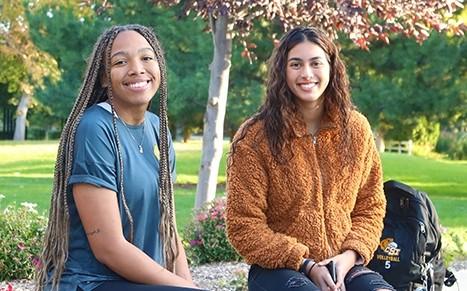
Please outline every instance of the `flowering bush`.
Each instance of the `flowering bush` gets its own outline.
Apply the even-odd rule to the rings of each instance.
[[[0,281],[26,278],[31,279],[34,274],[35,268],[40,265],[39,255],[42,247],[42,240],[46,225],[46,218],[38,213],[36,209],[37,204],[22,202],[19,207],[14,204],[0,210]],[[5,197],[0,194],[0,202]]]
[[[187,256],[191,263],[196,264],[200,264],[213,262],[230,261],[238,261],[242,258],[238,254],[232,247],[227,239],[225,231],[225,210],[226,202],[225,198],[220,198],[208,203],[202,208],[195,212],[193,221],[186,227],[184,234]]]

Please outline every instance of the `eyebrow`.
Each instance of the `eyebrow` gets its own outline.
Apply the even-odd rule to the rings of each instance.
[[[128,55],[128,52],[124,51],[118,51],[112,55],[111,58],[113,58],[118,55]],[[141,48],[136,52],[140,53],[144,51],[148,50],[154,53],[155,53],[153,49],[149,47],[143,47],[145,48]]]
[[[293,57],[289,59],[288,62],[293,61],[304,61],[300,58],[296,57]],[[315,56],[317,57],[313,57],[309,59],[309,61],[320,60],[324,59],[320,56]]]

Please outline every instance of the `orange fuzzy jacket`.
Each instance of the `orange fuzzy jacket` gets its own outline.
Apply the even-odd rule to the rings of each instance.
[[[298,270],[303,258],[311,258],[318,261],[334,256],[348,249],[357,250],[365,264],[369,261],[378,244],[382,229],[386,203],[383,191],[381,161],[375,146],[370,126],[365,117],[356,111],[352,111],[348,124],[351,143],[348,147],[351,155],[344,155],[339,141],[343,132],[335,118],[328,118],[327,124],[320,129],[315,138],[308,134],[304,122],[296,118],[294,131],[289,140],[288,148],[293,150],[284,164],[275,163],[271,153],[261,120],[248,128],[245,137],[239,141],[235,151],[231,154],[227,171],[227,234],[230,242],[249,264],[257,264],[265,268],[288,268]],[[344,167],[342,161],[348,161]]]

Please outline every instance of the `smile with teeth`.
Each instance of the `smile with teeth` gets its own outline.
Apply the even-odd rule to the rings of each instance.
[[[317,82],[314,82],[310,83],[303,83],[299,84],[300,87],[305,90],[309,90],[316,86],[317,86],[318,83]]]
[[[125,85],[133,89],[137,89],[146,87],[150,81],[148,80],[144,81],[141,81],[133,83],[126,83]]]

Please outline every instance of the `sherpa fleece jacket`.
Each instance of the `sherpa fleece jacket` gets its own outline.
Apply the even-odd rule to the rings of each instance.
[[[236,250],[242,255],[248,264],[257,264],[265,268],[288,268],[298,270],[304,257],[319,261],[334,256],[348,249],[355,250],[361,257],[365,264],[369,262],[378,244],[382,229],[386,203],[383,191],[381,163],[367,118],[353,110],[347,125],[351,140],[349,147],[350,154],[344,155],[344,150],[339,141],[343,134],[343,130],[335,117],[328,118],[327,124],[319,130],[316,136],[309,135],[305,123],[299,118],[295,118],[295,126],[287,147],[291,150],[284,164],[277,163],[273,158],[266,138],[262,121],[257,122],[247,129],[245,137],[239,141],[235,150],[231,153],[227,174],[227,206],[226,215],[228,239]],[[234,139],[238,139],[242,126]]]

